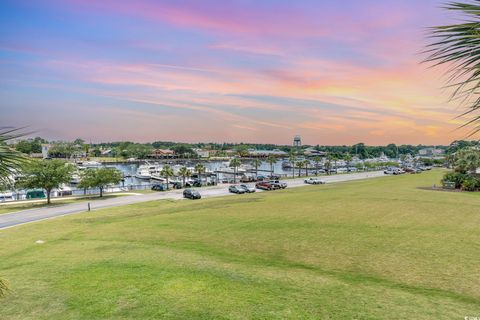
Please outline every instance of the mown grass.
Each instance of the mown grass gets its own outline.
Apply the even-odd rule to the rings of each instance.
[[[443,172],[435,172],[286,190],[196,201],[157,201],[76,215],[0,231],[0,275],[9,281],[12,292],[0,301],[1,319],[216,319],[459,319],[480,314],[480,197],[476,194],[440,192],[416,189],[438,183]],[[45,244],[34,244],[40,238]]]

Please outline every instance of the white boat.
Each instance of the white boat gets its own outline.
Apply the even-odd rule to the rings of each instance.
[[[72,184],[76,184],[80,183],[81,179],[81,177],[79,173],[73,173],[70,182]]]
[[[161,170],[162,172],[162,167],[158,165],[151,164],[147,164],[145,165],[140,165],[136,172],[135,177],[139,179],[151,179],[153,175],[154,176],[156,177],[160,176]]]
[[[102,166],[102,164],[100,162],[96,161],[85,161],[78,164],[78,166],[79,169],[98,168]]]

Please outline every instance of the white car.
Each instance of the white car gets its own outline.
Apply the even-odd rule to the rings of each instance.
[[[310,179],[306,179],[305,178],[304,183],[309,184],[323,184],[327,183],[323,180],[322,180],[315,178],[308,178]]]

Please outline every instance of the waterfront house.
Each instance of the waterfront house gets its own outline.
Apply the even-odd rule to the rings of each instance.
[[[151,153],[150,157],[153,158],[161,159],[170,158],[175,158],[176,156],[175,152],[173,150],[167,149],[156,149]]]

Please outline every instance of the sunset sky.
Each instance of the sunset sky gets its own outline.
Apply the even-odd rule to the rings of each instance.
[[[375,145],[391,143],[430,144],[446,144],[465,137],[465,131],[454,130],[465,120],[453,118],[464,110],[454,103],[447,103],[449,94],[441,87],[446,83],[441,71],[419,63],[426,57],[420,53],[427,42],[427,27],[460,21],[440,7],[444,1],[422,0],[388,0],[208,1],[133,1],[111,0],[99,1],[77,0],[40,1],[1,0],[0,5],[0,125],[27,126],[41,136],[53,139],[73,139],[78,137],[96,142],[117,140],[150,141],[161,140],[195,142],[248,142],[290,144],[293,136],[299,133],[305,143],[322,145],[364,143]]]

